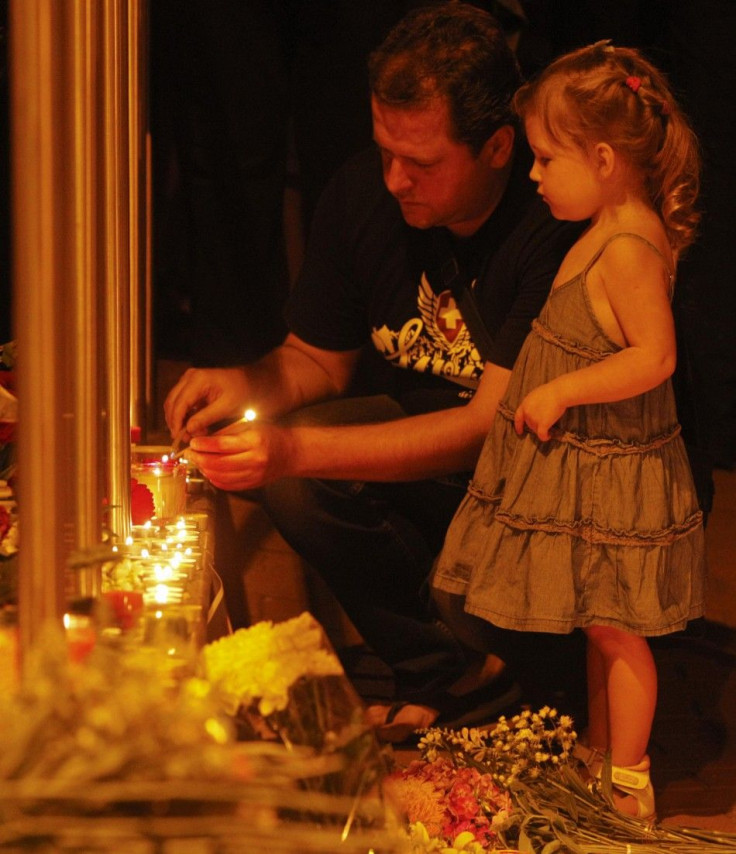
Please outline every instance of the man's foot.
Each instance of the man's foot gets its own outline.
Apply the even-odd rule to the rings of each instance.
[[[390,704],[376,704],[367,707],[365,714],[366,723],[374,729],[380,742],[399,743],[406,741],[416,730],[430,727],[438,717],[438,711],[427,706],[411,704],[403,701],[396,701]]]
[[[396,701],[392,703],[374,704],[367,707],[365,717],[368,724],[373,727],[379,740],[394,743],[406,741],[414,732],[433,726],[454,729],[463,727],[490,728],[497,722],[499,716],[507,712],[521,697],[521,688],[509,677],[503,673],[484,685],[463,694],[454,694],[447,690],[434,695],[424,704]]]

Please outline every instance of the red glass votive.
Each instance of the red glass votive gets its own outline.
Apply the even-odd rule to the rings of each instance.
[[[131,590],[112,590],[103,592],[102,597],[110,608],[112,622],[124,632],[137,626],[142,616],[143,610],[143,595],[141,591]]]

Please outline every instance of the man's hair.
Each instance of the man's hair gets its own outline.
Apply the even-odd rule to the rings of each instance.
[[[522,82],[517,62],[497,21],[482,9],[453,0],[439,4],[415,9],[402,19],[389,34],[383,44],[369,56],[369,80],[372,93],[382,104],[402,108],[422,108],[438,98],[444,98],[448,102],[452,136],[458,142],[467,144],[477,155],[485,143],[501,125],[517,123],[510,105],[512,96]]]

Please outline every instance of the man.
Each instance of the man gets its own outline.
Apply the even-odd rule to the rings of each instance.
[[[167,421],[174,437],[192,437],[190,459],[215,486],[227,490],[261,490],[263,505],[284,537],[325,579],[370,647],[393,669],[398,703],[372,705],[368,715],[385,738],[401,738],[408,730],[433,723],[464,725],[492,718],[509,696],[502,678],[486,689],[472,678],[463,652],[444,626],[429,615],[421,593],[476,460],[519,349],[578,228],[553,221],[527,176],[530,161],[519,141],[508,103],[520,82],[517,65],[496,22],[481,9],[455,2],[416,9],[397,25],[369,61],[375,148],[349,162],[333,179],[317,207],[302,273],[286,309],[290,332],[282,345],[256,363],[242,368],[188,370],[164,402]],[[369,388],[381,395],[326,404],[287,416],[314,402],[347,396],[365,365],[360,354],[367,342],[383,362],[369,372]],[[473,288],[474,305],[484,321],[488,342],[472,317],[473,304],[461,307],[446,278],[456,265]],[[259,418],[244,429],[206,437],[207,425],[242,411],[253,406]]]

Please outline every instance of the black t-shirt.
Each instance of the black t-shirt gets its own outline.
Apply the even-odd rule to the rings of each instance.
[[[562,258],[581,231],[580,225],[554,221],[528,177],[528,154],[518,152],[506,194],[490,218],[471,238],[460,241],[443,228],[421,230],[407,226],[397,203],[384,186],[379,153],[373,148],[350,160],[331,180],[317,207],[302,270],[287,305],[286,318],[291,331],[311,346],[336,351],[360,349],[368,340],[389,365],[402,370],[382,374],[383,391],[404,402],[414,389],[452,389],[456,398],[459,390],[477,388],[484,364],[450,291],[444,289],[438,269],[442,261],[438,237],[449,242],[464,276],[474,283],[473,294],[493,343],[487,359],[510,370],[534,318],[538,315]]]

